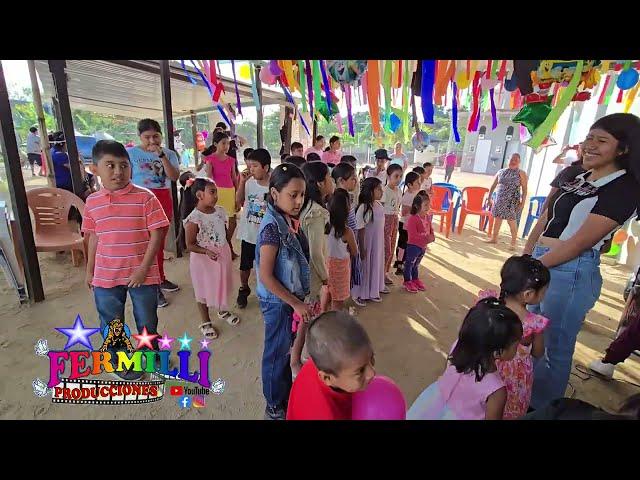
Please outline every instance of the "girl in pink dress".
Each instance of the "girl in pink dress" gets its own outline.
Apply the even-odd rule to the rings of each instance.
[[[215,308],[218,312],[218,317],[225,320],[231,325],[236,325],[240,319],[228,310],[228,297],[232,282],[231,276],[232,270],[231,252],[227,232],[228,215],[224,208],[218,205],[218,189],[212,180],[202,177],[187,181],[186,197],[185,202],[189,203],[192,210],[184,220],[186,245],[190,253],[190,271],[195,295],[201,319],[200,331],[208,339],[218,338],[218,332],[214,327],[210,318],[208,308]]]
[[[381,181],[375,177],[370,177],[363,181],[356,211],[356,221],[357,237],[361,261],[360,285],[353,285],[351,293],[354,301],[361,306],[366,299],[376,302],[381,302],[380,293],[390,293],[384,282],[384,229],[385,223],[383,206],[380,202],[383,192]]]
[[[237,161],[232,157],[228,155],[230,144],[229,136],[225,132],[217,131],[212,136],[212,143],[210,147],[202,152],[204,159],[206,175],[216,183],[218,191],[218,205],[222,207],[228,215],[228,220],[229,226],[228,231],[229,239],[232,239],[236,226],[236,213],[238,210],[236,202],[236,193],[238,186],[238,176]],[[237,258],[230,241],[229,243],[231,250],[232,259]]]
[[[501,270],[500,301],[517,314],[523,325],[523,338],[519,345],[515,356],[512,360],[496,362],[500,374],[507,388],[507,402],[504,412],[504,419],[514,419],[519,418],[526,414],[530,404],[533,382],[533,362],[532,357],[539,358],[544,354],[544,341],[543,332],[550,321],[545,317],[528,311],[526,306],[540,303],[544,297],[550,280],[550,272],[540,261],[529,256],[512,256],[506,261]],[[480,291],[479,298],[497,296],[495,291],[491,290]]]
[[[513,359],[522,336],[522,325],[516,314],[495,298],[488,298],[478,302],[476,306],[470,309],[462,324],[458,337],[451,350],[445,371],[439,379],[420,394],[407,413],[407,420],[502,420],[507,396],[505,385],[497,370],[497,362]]]

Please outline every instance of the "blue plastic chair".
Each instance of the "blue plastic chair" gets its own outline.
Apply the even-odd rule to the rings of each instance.
[[[523,232],[522,237],[523,239],[528,235],[534,220],[539,219],[542,213],[542,207],[547,197],[545,196],[536,196],[530,198],[529,207],[528,213]],[[534,214],[534,202],[538,202]]]
[[[452,232],[456,231],[455,230],[456,223],[459,207],[460,209],[462,194],[461,196],[461,191],[458,187],[453,184],[442,182],[438,182],[433,184],[434,186],[438,186],[446,188],[450,191],[451,200],[454,204],[454,210],[452,220]],[[443,209],[448,210],[450,201],[448,197],[446,197],[442,205]]]

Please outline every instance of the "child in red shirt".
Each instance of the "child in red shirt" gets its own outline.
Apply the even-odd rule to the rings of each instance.
[[[352,393],[364,390],[375,374],[373,349],[366,331],[351,315],[343,311],[331,311],[321,315],[311,322],[307,330],[306,345],[310,358],[301,369],[292,386],[287,411],[287,420],[351,420]]]
[[[414,198],[408,220],[405,228],[408,234],[407,247],[405,251],[404,280],[404,289],[411,293],[415,293],[426,290],[424,285],[418,277],[418,268],[426,250],[427,245],[435,240],[435,237],[432,225],[432,216],[429,212],[430,208],[430,200],[428,194],[422,189]]]

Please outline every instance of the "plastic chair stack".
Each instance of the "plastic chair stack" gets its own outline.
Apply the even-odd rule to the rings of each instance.
[[[532,225],[535,220],[539,219],[542,213],[542,207],[547,197],[545,196],[536,196],[530,198],[529,205],[529,209],[522,236],[523,239],[528,235]],[[537,204],[534,209],[534,204],[538,203]]]
[[[452,231],[455,232],[456,224],[458,213],[461,203],[461,191],[456,185],[448,183],[442,182],[438,182],[433,184],[433,186],[438,186],[447,188],[450,192],[450,202],[448,199],[443,205],[443,209],[448,209],[450,204],[453,204]]]
[[[490,211],[487,207],[487,198],[489,189],[482,187],[465,187],[461,193],[462,202],[460,209],[460,217],[458,227],[458,234],[461,233],[468,215],[475,215],[479,216],[479,230],[485,230],[487,222],[489,227],[487,233],[489,236],[492,232],[494,220]]]
[[[66,190],[55,188],[38,188],[27,191],[27,200],[35,220],[35,235],[36,251],[43,252],[72,251],[73,266],[80,266],[75,252],[82,252],[86,262],[87,254],[87,247],[81,234],[72,230],[68,218],[70,210],[72,206],[78,209],[82,216],[84,213],[85,203],[77,196]]]
[[[439,232],[442,233],[444,228],[446,237],[449,238],[452,228],[452,224],[453,210],[450,206],[450,192],[449,188],[433,185],[432,190],[432,194],[430,200],[431,210],[434,216],[440,216],[440,225]],[[444,208],[446,204],[448,208]]]

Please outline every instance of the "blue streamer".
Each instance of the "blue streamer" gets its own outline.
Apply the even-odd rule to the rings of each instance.
[[[190,82],[194,85],[196,85],[198,84],[196,80],[192,77],[186,67],[185,62],[184,60],[181,60],[181,65]]]
[[[237,103],[238,115],[242,116],[241,105],[240,96],[237,81],[234,60],[231,60],[232,69],[235,87],[236,99]]]
[[[430,124],[434,124],[433,90],[434,89],[435,73],[435,60],[422,60],[422,74],[421,97],[421,105],[424,119],[424,123]]]
[[[312,70],[310,60],[305,60],[305,69],[307,84],[307,89],[309,93],[309,101],[310,117],[313,121],[314,117],[314,97],[312,79]]]
[[[311,135],[308,128],[305,122],[303,117],[300,113],[298,108],[291,94],[287,88],[281,83],[283,82],[279,82],[285,96],[290,103],[292,103],[296,111],[307,134],[307,135]]]
[[[325,98],[327,105],[328,111],[330,116],[332,112],[331,103],[331,94],[329,82],[325,67],[323,59],[319,61],[323,81],[325,89]]]
[[[213,101],[213,90],[209,81],[206,77],[197,66],[193,60],[190,60],[191,63],[196,70],[199,75],[207,88]]]
[[[213,91],[210,83],[206,77],[198,67],[193,60],[190,60],[191,63],[209,91],[212,102],[217,108],[223,119],[229,127],[231,127],[231,123],[229,119],[223,109],[218,102],[213,101]],[[192,84],[197,85],[198,83],[189,73],[183,60],[181,60],[181,64],[187,76]]]
[[[457,93],[457,83],[452,81],[453,87],[453,94],[452,117],[452,126],[454,137],[456,143],[460,143],[460,136],[458,130],[458,116]]]
[[[497,115],[495,103],[494,98],[494,88],[491,88],[489,92],[490,98],[490,103],[492,118],[492,130],[496,129],[498,124],[497,119]]]

